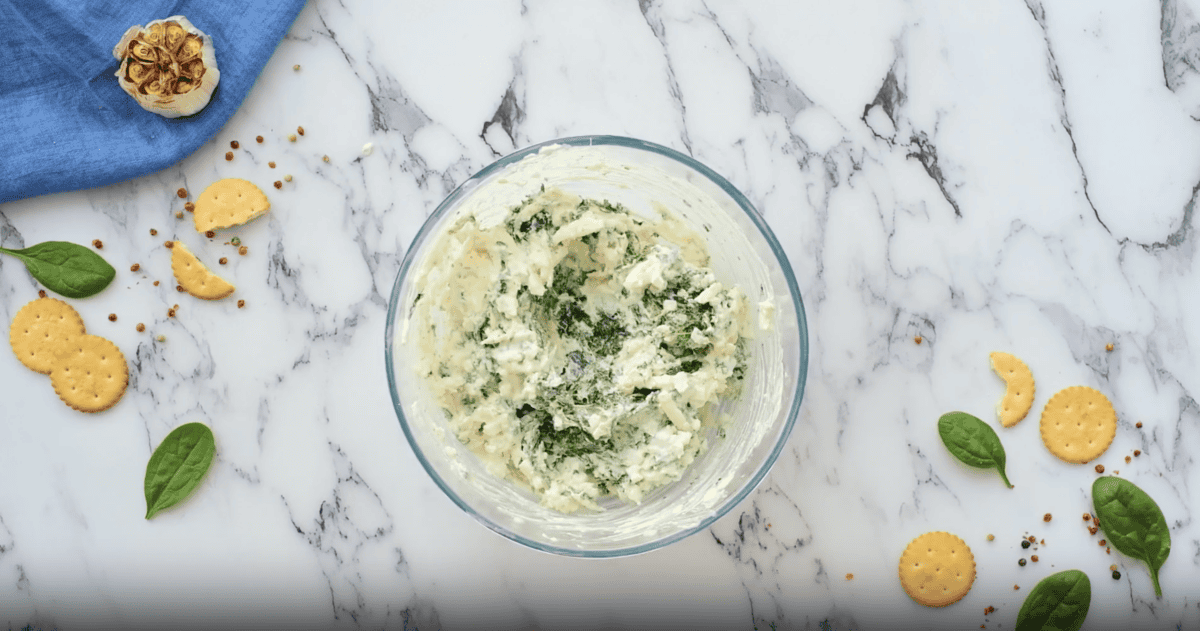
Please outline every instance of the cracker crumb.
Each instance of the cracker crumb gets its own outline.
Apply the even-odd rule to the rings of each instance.
[[[186,198],[188,194],[187,190],[186,189],[182,187],[178,189],[176,193],[179,198]]]
[[[150,235],[152,236],[156,236],[157,234],[157,230],[153,228],[152,227],[149,231]]]
[[[1114,346],[1112,343],[1108,343],[1105,348],[1106,352],[1111,352],[1114,350]]]
[[[195,206],[193,202],[187,202],[184,206],[185,210],[189,212],[194,212],[194,210]]]
[[[286,174],[283,179],[287,182],[291,182],[293,178],[291,174]]]
[[[238,141],[233,139],[230,143],[231,148],[234,149],[238,149],[240,145]]]
[[[291,142],[296,142],[297,138],[295,134],[290,134],[287,139]]]
[[[239,299],[237,305],[238,308],[244,308],[245,304],[245,300],[241,299]]]
[[[227,264],[228,260],[227,257],[221,257],[219,260],[219,264],[223,265]]]
[[[39,290],[38,292],[39,298],[45,298],[47,295],[45,290]]]
[[[246,255],[248,252],[248,247],[246,246],[240,246],[238,250],[239,255]]]
[[[273,161],[269,161],[268,164],[269,168],[273,168],[272,169],[276,168],[276,163]]]
[[[226,161],[232,161],[234,157],[233,153],[231,152],[226,152],[225,157]]]
[[[110,313],[108,317],[108,321],[115,322],[117,319],[117,315],[114,313]]]
[[[145,327],[144,323],[138,323],[135,328],[137,332],[144,332],[145,328]]]
[[[304,129],[302,126],[298,126],[297,129],[297,133],[302,137],[305,133]]]
[[[845,576],[846,580],[853,580],[854,576],[854,574],[852,573],[847,573]]]
[[[98,239],[94,239],[92,243],[95,248],[98,249],[102,249],[103,245],[102,241]]]
[[[139,271],[140,267],[140,264],[136,263],[135,263],[130,266],[130,270],[131,272],[135,272]]]
[[[923,343],[923,337],[919,335],[918,335],[914,337],[914,342],[919,345]]]
[[[1096,473],[1104,473],[1105,469],[1105,467],[1101,464],[1096,464],[1095,469]]]
[[[256,142],[260,144],[261,144],[265,141],[264,140],[263,136],[259,135],[257,136],[256,137]]]
[[[283,185],[282,181],[276,180],[274,183],[274,187],[278,189],[281,189]]]

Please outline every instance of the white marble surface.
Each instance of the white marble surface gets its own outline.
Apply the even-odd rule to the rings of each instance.
[[[1089,573],[1094,597],[1085,629],[1200,629],[1200,405],[1200,273],[1193,211],[1200,180],[1200,1],[1124,2],[570,2],[380,2],[311,0],[235,117],[213,141],[171,169],[110,187],[0,205],[0,244],[12,248],[47,240],[101,241],[118,280],[94,299],[72,301],[92,330],[115,340],[130,361],[131,388],[112,411],[89,417],[62,406],[44,377],[0,357],[0,624],[15,629],[167,628],[512,629],[691,628],[766,629],[1012,628],[1023,597],[1043,575],[1072,567]],[[690,154],[729,178],[762,210],[787,250],[807,306],[812,360],[802,412],[784,454],[757,492],[708,530],[652,554],[589,562],[541,554],[498,537],[461,512],[428,479],[402,436],[387,391],[382,357],[386,301],[402,255],[422,220],[456,184],[503,153],[553,137],[608,132],[651,140]],[[1159,500],[1174,541],[1156,600],[1144,565],[1098,546],[1079,516],[1089,509],[1093,467],[1063,464],[1041,445],[1036,419],[1052,392],[1081,383],[1107,393],[1121,419],[1115,441],[1100,461]],[[1003,389],[986,357],[1000,348],[1026,359],[1039,383],[1031,418],[1001,432],[1015,489],[951,459],[935,433],[938,415],[959,408],[988,420]],[[147,457],[169,429],[188,421],[208,422],[217,434],[218,456],[204,485],[186,504],[146,522],[141,484]],[[964,600],[943,610],[920,607],[903,594],[896,576],[899,555],[911,537],[945,529],[966,538],[976,555],[979,579]],[[225,175],[252,179],[273,199],[270,215],[235,231],[250,249],[244,258],[175,219],[180,185],[195,193]],[[163,240],[178,236],[209,260],[224,254],[244,310],[175,293]],[[0,259],[0,314],[6,322],[38,289],[21,265]],[[1037,562],[1018,568],[1024,534],[1046,539]],[[242,142],[233,163],[223,158],[233,139]],[[293,145],[284,138],[299,124],[307,133]]]

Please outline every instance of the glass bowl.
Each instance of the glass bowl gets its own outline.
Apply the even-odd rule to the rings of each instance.
[[[498,534],[541,551],[579,557],[613,557],[645,552],[682,539],[709,526],[745,498],[768,472],[786,443],[798,413],[804,389],[808,358],[807,326],[801,297],[787,257],[761,215],[728,181],[686,155],[646,141],[610,136],[585,136],[555,140],[520,150],[487,166],[452,192],[426,221],[406,253],[390,297],[385,336],[386,369],[393,405],[408,441],[424,469],[454,503]],[[456,439],[441,410],[415,370],[416,343],[409,337],[413,302],[420,292],[418,269],[436,253],[438,234],[466,212],[480,219],[502,216],[544,185],[555,186],[584,197],[618,203],[641,216],[655,216],[654,202],[671,209],[708,242],[710,266],[722,284],[741,286],[750,304],[745,381],[739,396],[721,402],[716,413],[726,421],[720,429],[708,430],[708,446],[678,481],[657,489],[635,505],[608,498],[600,503],[603,510],[565,514],[542,506],[528,489],[488,473],[479,459]]]

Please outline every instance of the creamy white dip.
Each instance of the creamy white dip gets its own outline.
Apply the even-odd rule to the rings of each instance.
[[[529,487],[545,506],[564,512],[599,508],[598,498],[610,496],[637,504],[652,490],[677,480],[706,446],[705,431],[713,427],[712,407],[738,389],[746,366],[743,332],[747,321],[747,299],[738,287],[724,287],[709,268],[705,243],[670,212],[659,207],[660,218],[646,220],[616,205],[549,188],[530,197],[498,221],[483,222],[467,214],[448,227],[438,249],[426,259],[411,319],[420,348],[418,367],[456,437],[485,463],[489,472]]]

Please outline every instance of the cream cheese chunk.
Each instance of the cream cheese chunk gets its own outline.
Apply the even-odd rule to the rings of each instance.
[[[694,234],[677,229],[683,224],[664,208],[660,219],[642,219],[621,206],[548,188],[525,200],[497,225],[485,227],[473,216],[462,217],[448,228],[421,271],[422,285],[413,306],[420,348],[418,367],[458,440],[481,459],[490,473],[527,486],[545,506],[564,512],[598,508],[601,497],[640,503],[651,491],[675,481],[706,448],[706,431],[715,428],[712,411],[722,398],[736,394],[746,367],[743,333],[747,319],[747,300],[740,288],[723,286],[707,266],[707,253]]]

